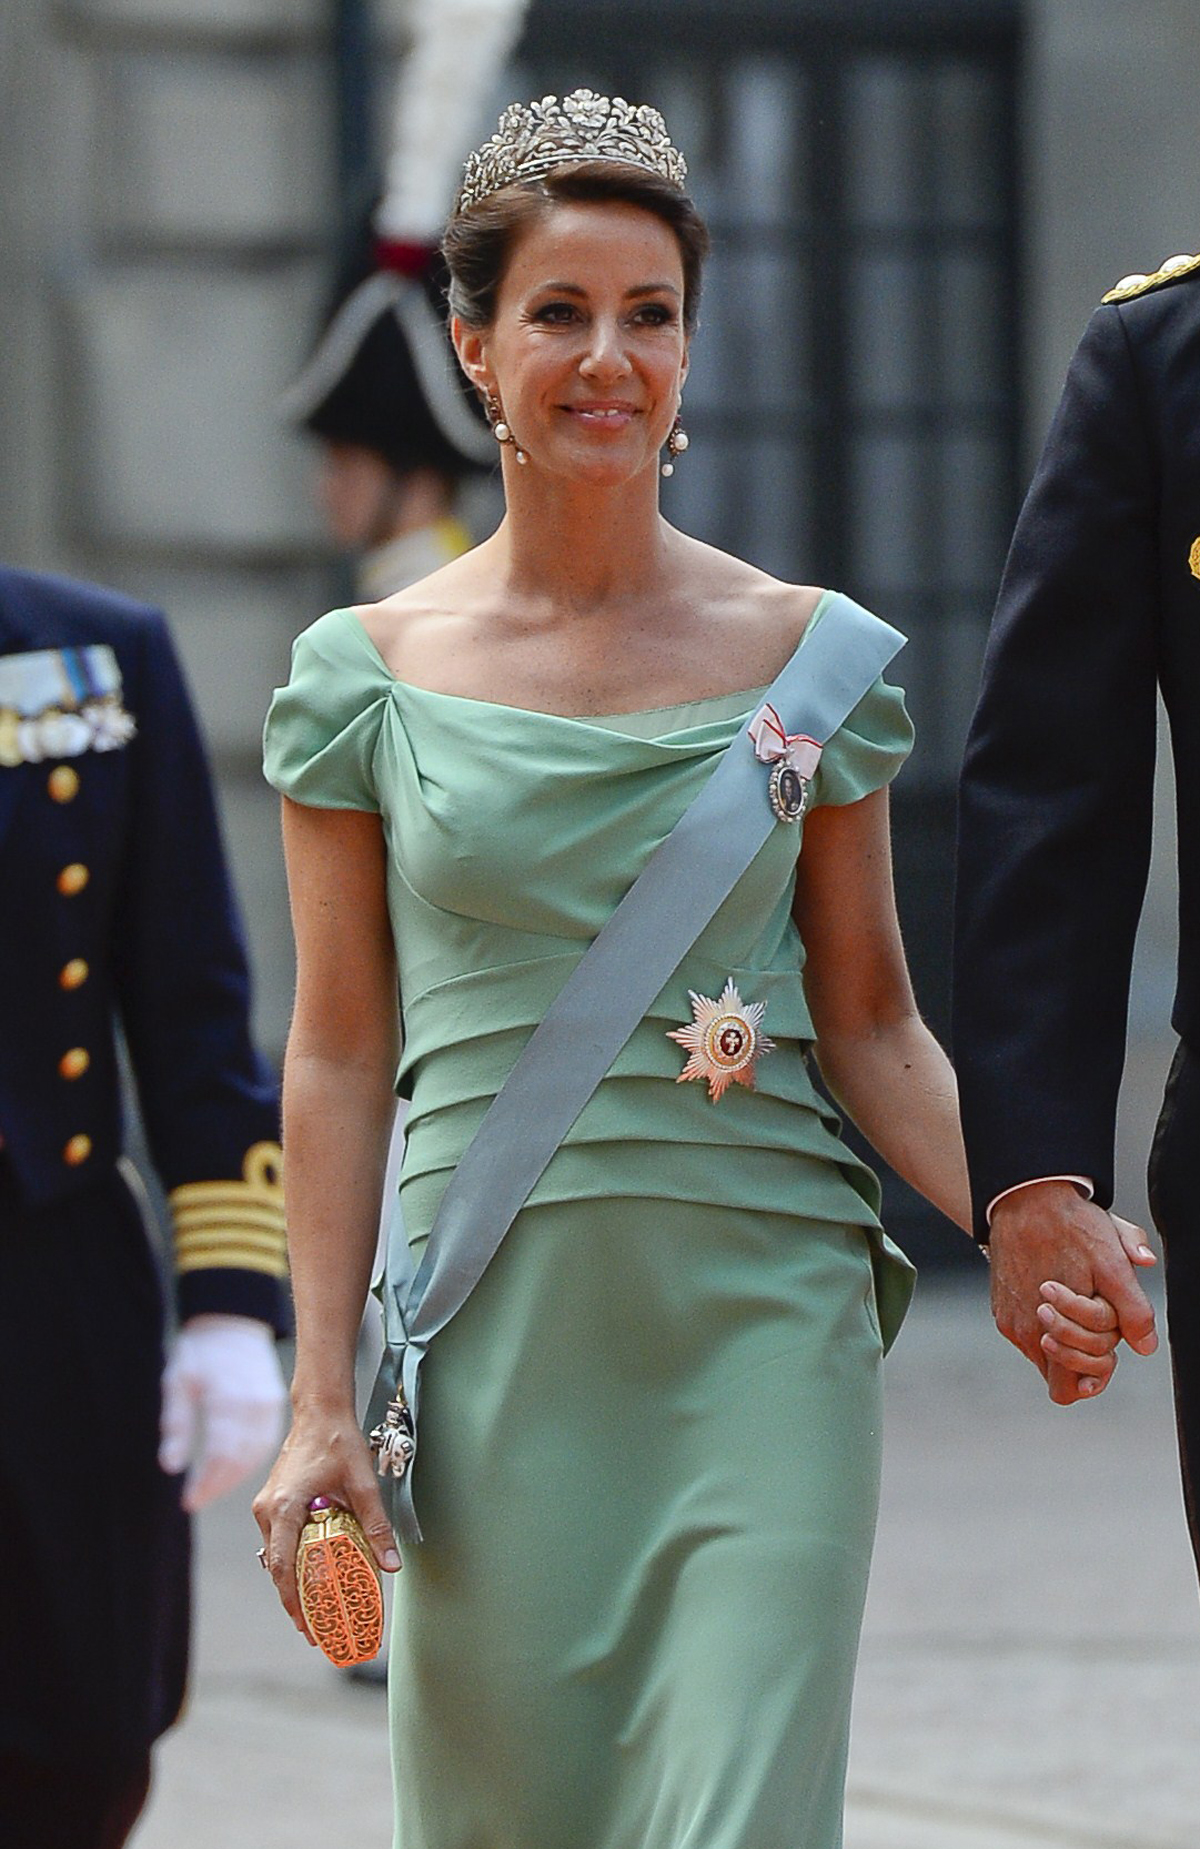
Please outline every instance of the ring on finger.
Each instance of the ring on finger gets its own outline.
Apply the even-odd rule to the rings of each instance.
[[[267,1557],[267,1548],[264,1546],[258,1549],[256,1553],[256,1557],[260,1566],[265,1570],[269,1570],[269,1563]]]

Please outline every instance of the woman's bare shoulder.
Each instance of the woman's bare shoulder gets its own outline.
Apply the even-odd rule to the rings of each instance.
[[[376,602],[352,606],[352,610],[381,658],[399,678],[406,678],[412,666],[407,657],[415,650],[422,654],[432,632],[453,625],[468,613],[474,604],[476,572],[464,568],[471,554],[455,559],[411,585]]]
[[[747,561],[700,541],[689,540],[689,568],[694,571],[707,599],[728,620],[761,633],[765,642],[771,639],[794,650],[826,592],[825,588],[782,580]]]
[[[786,638],[797,646],[827,591],[822,587],[790,583],[759,573],[761,583],[757,592],[764,617]]]

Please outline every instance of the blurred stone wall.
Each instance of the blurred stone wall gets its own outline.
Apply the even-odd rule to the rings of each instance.
[[[306,446],[280,424],[277,400],[301,361],[327,287],[334,204],[334,108],[329,0],[15,0],[0,25],[0,317],[0,442],[6,477],[0,504],[0,554],[10,561],[98,578],[168,610],[218,768],[225,824],[254,947],[259,1034],[274,1053],[281,1047],[291,1002],[291,956],[274,799],[259,776],[259,737],[269,689],[286,674],[290,637],[330,601],[336,582],[311,502]],[[404,31],[404,1],[375,9],[392,49]]]
[[[1167,255],[1200,250],[1200,10],[1192,0],[1029,0],[1028,65],[1023,108],[1026,214],[1028,362],[1027,427],[1031,465],[1060,389],[1062,374],[1092,306],[1125,273],[1153,270]]]

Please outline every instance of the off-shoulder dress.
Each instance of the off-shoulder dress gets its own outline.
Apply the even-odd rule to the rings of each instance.
[[[791,914],[799,831],[780,824],[650,1009],[540,1179],[481,1283],[426,1357],[414,1494],[426,1542],[408,1550],[396,1588],[390,1702],[396,1793],[395,1849],[838,1849],[853,1672],[875,1522],[879,1469],[881,1360],[908,1303],[912,1268],[881,1231],[876,1178],[851,1154],[811,1080],[803,947]],[[758,706],[761,688],[676,707],[581,720],[430,691],[394,678],[352,612],[339,609],[305,630],[267,720],[266,769],[271,784],[301,804],[380,813],[404,1025],[400,1081],[412,1097],[400,1191],[409,1238],[422,1246],[449,1176],[529,1034],[614,907]],[[912,745],[901,693],[879,680],[826,747],[814,780],[814,804],[850,804],[891,779]],[[677,1082],[688,1055],[668,1034],[693,1020],[690,992],[715,999],[731,977],[743,1002],[766,1003],[762,1027],[776,1047],[758,1061],[754,1088]]]

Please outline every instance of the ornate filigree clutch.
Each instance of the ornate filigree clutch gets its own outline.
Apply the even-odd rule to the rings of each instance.
[[[301,1606],[308,1628],[325,1655],[338,1667],[352,1667],[376,1656],[383,1642],[383,1602],[380,1573],[363,1530],[354,1515],[325,1498],[316,1498],[310,1505],[311,1520],[303,1528],[298,1545],[296,1568]]]

